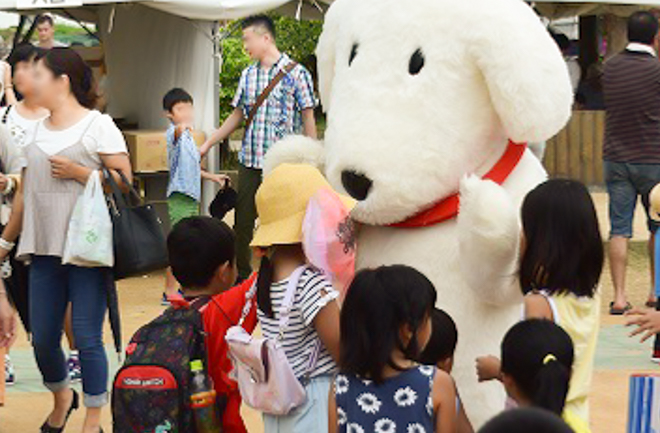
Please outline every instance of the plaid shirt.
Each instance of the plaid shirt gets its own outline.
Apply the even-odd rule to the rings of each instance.
[[[285,136],[302,132],[302,110],[314,108],[316,104],[311,74],[301,65],[297,65],[290,73],[285,75],[258,110],[244,137],[241,150],[239,154],[239,162],[245,166],[251,168],[262,169],[264,155],[273,144]],[[280,70],[292,61],[286,54],[282,54],[279,60],[268,70],[261,68],[258,62],[252,65],[242,72],[237,91],[232,104],[236,108],[240,108],[246,120],[258,97]]]

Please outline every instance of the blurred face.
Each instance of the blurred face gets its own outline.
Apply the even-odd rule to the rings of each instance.
[[[46,43],[51,42],[54,38],[54,27],[50,23],[46,22],[38,25],[37,27],[38,39],[40,43]]]
[[[53,109],[58,107],[70,94],[70,88],[69,79],[66,75],[56,77],[52,71],[46,67],[42,59],[35,64],[34,69],[33,91],[36,105],[37,104],[52,111]]]
[[[17,91],[25,97],[30,97],[33,93],[34,82],[35,66],[35,62],[31,61],[21,61],[16,64],[13,71],[13,82]]]
[[[186,124],[191,125],[194,123],[194,108],[192,103],[186,102],[179,102],[173,106],[171,112],[167,112],[167,117],[176,125],[182,124]]]
[[[271,47],[273,42],[271,36],[265,29],[258,27],[249,27],[243,30],[243,41],[244,49],[252,59],[258,61],[262,59]]]

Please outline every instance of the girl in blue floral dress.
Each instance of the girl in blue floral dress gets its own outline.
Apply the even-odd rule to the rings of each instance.
[[[425,276],[410,267],[398,265],[363,271],[356,276],[347,294],[341,313],[341,335],[340,372],[335,379],[329,405],[329,432],[334,433],[424,433],[456,431],[456,402],[455,385],[449,375],[433,366],[421,366],[410,360],[417,359],[430,338],[431,330],[430,315],[436,300],[435,288]]]

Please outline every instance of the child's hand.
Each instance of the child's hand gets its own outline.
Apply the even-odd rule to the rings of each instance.
[[[211,181],[216,183],[222,187],[224,190],[225,186],[227,186],[231,185],[231,179],[229,176],[222,174],[210,174],[208,178],[208,180],[212,180]]]
[[[491,381],[489,380],[499,379],[501,374],[501,362],[497,357],[493,356],[486,356],[477,358],[476,363],[477,373],[479,382]]]
[[[630,317],[627,322],[626,326],[637,326],[637,329],[630,333],[630,338],[644,333],[640,342],[644,342],[653,336],[660,332],[660,312],[652,310],[633,309],[625,314]]]

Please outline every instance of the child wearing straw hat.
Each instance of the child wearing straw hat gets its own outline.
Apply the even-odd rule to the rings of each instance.
[[[296,376],[304,383],[308,397],[306,405],[285,416],[264,415],[265,432],[307,433],[312,432],[321,433],[329,431],[327,420],[329,389],[339,355],[339,307],[337,300],[339,294],[322,272],[308,265],[302,244],[303,235],[302,228],[309,201],[322,189],[333,190],[318,169],[309,165],[293,164],[282,164],[265,177],[256,195],[256,205],[260,223],[255,233],[251,246],[262,250],[263,254],[257,280],[258,317],[265,337],[275,339],[279,337],[289,362]],[[299,275],[288,324],[280,333],[280,318],[289,279]],[[352,199],[340,196],[341,200],[348,209],[352,209],[355,203]]]

